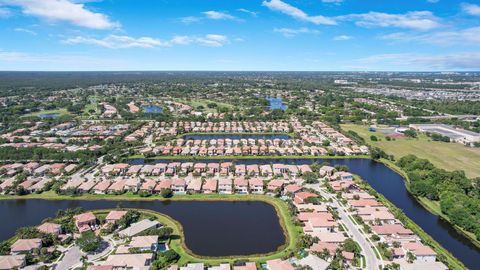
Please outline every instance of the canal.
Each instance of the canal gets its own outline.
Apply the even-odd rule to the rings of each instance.
[[[281,159],[277,160],[267,159],[251,159],[249,160],[235,160],[235,164],[271,164],[276,163],[299,164],[307,164],[328,162],[332,165],[346,165],[352,173],[357,174],[370,184],[376,191],[382,194],[391,202],[404,212],[407,216],[417,224],[434,239],[463,263],[470,269],[480,269],[480,249],[471,243],[466,237],[459,233],[448,223],[425,209],[416,200],[406,189],[403,177],[383,164],[369,159],[293,159],[289,160]],[[132,160],[131,163],[138,164],[144,164],[144,160],[141,159],[137,160]],[[205,159],[201,160],[193,160],[200,162],[219,162],[219,160],[212,160]],[[171,162],[167,160],[157,160],[156,162]],[[178,162],[183,162],[180,160],[174,160]]]
[[[0,214],[2,218],[0,229],[0,240],[5,240],[13,236],[17,228],[25,226],[35,226],[41,223],[45,218],[54,217],[58,209],[63,209],[81,207],[88,210],[114,208],[118,207],[147,209],[168,215],[179,222],[183,227],[186,245],[193,253],[203,256],[216,256],[247,255],[267,253],[275,251],[284,244],[286,240],[275,209],[272,205],[264,202],[254,201],[123,201],[103,200],[93,201],[71,200],[58,201],[48,200],[0,200]]]

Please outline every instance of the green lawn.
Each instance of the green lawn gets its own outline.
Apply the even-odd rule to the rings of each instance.
[[[234,105],[226,103],[210,100],[206,100],[200,99],[190,100],[178,99],[177,102],[183,103],[193,107],[195,111],[198,106],[203,106],[204,108],[204,112],[209,113],[215,113],[217,112],[216,108],[210,108],[206,105],[209,103],[213,103],[217,104],[217,107],[225,107],[230,109],[234,108]]]
[[[464,170],[468,177],[480,177],[480,148],[474,148],[466,147],[458,143],[448,143],[431,141],[426,135],[420,134],[418,139],[397,139],[394,141],[387,141],[383,133],[379,132],[368,132],[369,126],[364,125],[346,124],[341,126],[344,131],[350,130],[354,131],[372,145],[383,149],[386,153],[394,155],[396,159],[409,154],[413,154],[421,158],[425,158],[432,162],[436,166],[448,170]],[[370,141],[370,135],[375,135],[380,141]]]

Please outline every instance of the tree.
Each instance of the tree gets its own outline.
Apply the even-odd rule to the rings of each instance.
[[[302,177],[305,182],[305,183],[310,184],[317,183],[318,181],[318,175],[316,173],[312,172],[307,172],[303,174]]]
[[[349,238],[347,238],[343,243],[343,247],[344,251],[351,252],[357,254],[358,254],[361,252],[361,248],[360,247],[353,239]]]
[[[125,228],[138,221],[141,215],[139,211],[135,210],[128,210],[126,214],[117,222],[120,227]]]
[[[99,247],[102,241],[101,237],[94,235],[96,234],[92,231],[86,231],[85,233],[84,231],[76,241],[76,243],[82,251],[89,253],[96,251]]]
[[[378,139],[375,135],[371,135],[370,138],[371,141],[378,141]]]
[[[171,189],[167,188],[166,189],[162,189],[160,193],[160,195],[164,198],[169,198],[173,196],[173,191]]]
[[[156,270],[166,269],[166,267],[176,262],[180,258],[179,254],[174,251],[174,250],[171,249],[169,250],[158,254],[158,258],[153,262],[151,268],[149,269]]]

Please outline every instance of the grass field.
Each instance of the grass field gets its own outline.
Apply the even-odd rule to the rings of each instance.
[[[211,100],[205,100],[201,99],[189,100],[178,99],[177,102],[180,102],[188,105],[193,107],[195,111],[198,106],[203,106],[206,113],[215,113],[217,112],[216,108],[211,108],[207,107],[208,103],[216,103],[218,108],[223,107],[229,108],[230,109],[234,108],[234,105],[226,103],[219,102]]]
[[[413,154],[421,158],[427,159],[437,167],[447,170],[464,170],[467,176],[471,178],[480,176],[480,148],[474,148],[466,147],[458,143],[448,143],[431,141],[426,135],[420,134],[418,139],[404,138],[406,139],[397,139],[394,141],[387,141],[383,133],[379,132],[368,132],[369,126],[364,125],[346,124],[341,126],[344,131],[350,130],[354,131],[372,145],[381,148],[388,154],[394,155],[396,159],[409,154]],[[370,135],[375,135],[380,141],[370,141]]]

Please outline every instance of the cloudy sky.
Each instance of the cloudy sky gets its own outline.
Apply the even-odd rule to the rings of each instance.
[[[353,71],[376,70],[424,71],[433,70],[480,70],[480,0],[457,1],[453,0],[252,0],[26,0],[0,0],[0,70],[258,70]]]

